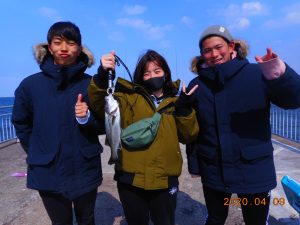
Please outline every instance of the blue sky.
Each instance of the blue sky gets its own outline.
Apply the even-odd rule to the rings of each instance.
[[[200,34],[207,26],[215,24],[222,24],[228,27],[235,38],[246,40],[250,47],[249,61],[254,62],[254,55],[264,55],[266,47],[271,47],[286,62],[300,74],[300,60],[298,54],[300,47],[300,0],[278,1],[271,0],[257,1],[220,1],[181,0],[163,1],[154,0],[148,1],[119,0],[101,1],[93,0],[85,1],[75,0],[71,1],[51,0],[2,0],[0,12],[1,42],[0,97],[13,96],[14,92],[20,81],[29,75],[38,72],[39,68],[33,56],[32,47],[37,44],[46,41],[46,35],[49,28],[56,21],[72,21],[80,27],[84,45],[92,51],[97,63],[91,68],[86,71],[92,75],[96,72],[101,56],[114,49],[119,57],[125,62],[132,73],[138,58],[146,49],[154,49],[163,55],[168,62],[172,71],[173,79],[181,79],[187,83],[195,76],[188,70],[192,56],[199,55],[198,41]],[[120,67],[117,71],[117,75],[129,79],[124,69]]]

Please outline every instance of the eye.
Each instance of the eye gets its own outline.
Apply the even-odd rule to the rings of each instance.
[[[57,40],[52,42],[54,43],[52,44],[56,45],[60,45],[61,43],[62,42]]]
[[[68,41],[68,45],[73,46],[77,44],[73,41]]]
[[[162,71],[162,69],[157,69],[153,72],[155,72],[155,74],[160,74]]]
[[[208,49],[203,49],[202,53],[203,52],[205,54],[207,54],[211,52],[213,50],[210,48],[206,48]]]
[[[56,38],[55,36],[52,40],[52,42],[54,45],[58,45],[61,44],[62,40],[61,38],[56,36]]]
[[[223,47],[223,45],[217,45],[215,48],[218,50],[222,49]]]

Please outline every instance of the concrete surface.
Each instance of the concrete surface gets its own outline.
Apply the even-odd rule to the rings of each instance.
[[[49,225],[51,224],[42,204],[41,200],[36,191],[32,190],[26,188],[26,177],[14,177],[10,176],[13,172],[26,172],[25,155],[18,143],[12,144],[10,143],[3,148],[0,147],[0,182],[1,186],[0,193],[0,225]],[[272,196],[270,208],[270,214],[269,225],[294,225],[298,224],[298,213],[294,210],[288,204],[280,183],[281,178],[287,174],[300,182],[300,152],[290,151],[283,146],[274,143],[275,150],[274,152],[275,158],[278,184],[277,188],[272,191]],[[206,213],[205,203],[202,192],[202,186],[199,178],[193,179],[190,177],[186,169],[186,160],[184,160],[183,172],[180,178],[180,191],[178,197],[178,203],[176,213],[176,225],[203,225],[205,221]],[[106,147],[102,156],[103,173],[104,179],[102,185],[99,187],[96,205],[96,225],[127,225],[118,196],[115,182],[113,179],[113,167],[107,164],[111,152]],[[240,207],[235,206],[231,206],[229,210],[229,215],[225,225],[244,225]],[[286,202],[282,205],[277,205],[273,204],[273,198],[283,198]],[[181,145],[183,155],[185,159],[185,147]],[[104,140],[104,136],[100,136],[101,144]]]

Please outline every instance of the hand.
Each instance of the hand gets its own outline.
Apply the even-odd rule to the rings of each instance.
[[[88,108],[88,107],[86,103],[82,101],[82,94],[78,94],[78,98],[75,106],[75,114],[77,118],[85,118],[87,116]]]
[[[255,56],[255,60],[259,63],[263,62],[268,61],[277,57],[278,56],[274,53],[273,53],[271,48],[267,48],[266,51],[267,49],[267,54],[261,57],[257,56]]]
[[[115,52],[113,49],[111,52],[107,54],[102,56],[101,59],[101,65],[103,68],[103,69],[107,71],[108,69],[115,70]]]
[[[182,92],[187,95],[192,95],[197,88],[198,88],[198,85],[195,85],[187,94],[186,91],[186,86],[184,82],[183,83],[182,88]]]
[[[195,85],[187,94],[186,91],[186,86],[184,82],[183,81],[182,90],[179,97],[178,98],[175,104],[175,108],[179,109],[180,108],[192,107],[192,105],[194,101],[194,97],[193,95],[195,91],[198,87],[198,85]]]

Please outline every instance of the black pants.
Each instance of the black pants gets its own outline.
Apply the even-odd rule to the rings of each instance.
[[[72,201],[66,198],[59,194],[55,194],[47,192],[39,191],[41,197],[45,208],[51,220],[53,225],[73,225],[73,217],[72,204],[73,202],[76,220],[78,225],[95,225],[94,215],[94,211],[97,193],[97,189],[83,195]]]
[[[270,199],[270,192],[266,192],[254,194],[238,194],[237,197],[232,197],[232,193],[226,193],[217,191],[207,187],[203,186],[204,195],[207,209],[208,213],[208,217],[206,221],[206,225],[224,225],[225,222],[228,215],[228,206],[235,207],[241,206],[243,215],[244,221],[246,225],[267,225]]]
[[[169,189],[155,190],[146,190],[129,185],[123,184],[118,181],[118,189],[119,195],[123,208],[126,220],[129,225],[148,225],[150,217],[154,225],[175,225],[175,214],[177,198],[178,188],[177,186]]]

